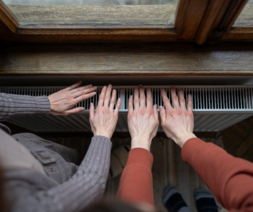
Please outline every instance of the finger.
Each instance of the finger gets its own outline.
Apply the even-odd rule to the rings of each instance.
[[[120,108],[121,103],[121,99],[119,98],[117,101],[117,102],[114,113],[116,115],[118,115]]]
[[[153,107],[153,109],[154,115],[157,121],[158,121],[158,112],[156,103]]]
[[[113,110],[115,105],[116,95],[116,90],[114,89],[112,93],[112,97],[110,103],[110,108],[112,112]]]
[[[163,106],[161,106],[159,107],[160,113],[160,115],[162,126],[164,126],[166,121],[166,112]]]
[[[91,84],[89,85],[83,86],[73,89],[68,92],[73,93],[74,93],[78,91],[79,91],[93,87]]]
[[[193,105],[192,96],[190,93],[188,96],[188,101],[187,108],[188,112],[192,112],[193,108]]]
[[[78,113],[86,109],[82,107],[76,107],[78,108],[71,109],[66,111],[65,114],[68,115]]]
[[[97,90],[97,87],[93,87],[88,89],[78,91],[74,93],[71,94],[75,97],[73,98],[75,98],[80,96],[91,92]]]
[[[170,112],[168,111],[172,110],[172,105],[171,107],[170,100],[168,98],[166,93],[164,89],[162,89],[161,93],[163,101],[164,104],[167,112]]]
[[[139,108],[139,89],[137,88],[135,88],[134,93],[134,110],[138,110]]]
[[[139,86],[140,98],[140,108],[145,108],[145,104],[146,98],[144,93],[144,89],[142,85]]]
[[[107,88],[108,87],[104,86],[99,97],[98,107],[103,107],[105,95]]]
[[[94,91],[98,88],[94,86],[95,87],[92,87],[84,89],[78,89],[80,88],[72,90],[72,92],[70,92],[74,97],[75,98],[81,95],[89,93]]]
[[[92,96],[96,95],[96,92],[94,92],[80,96],[76,98],[75,97],[74,104],[74,105],[78,104],[78,103],[83,101],[87,99],[92,97]]]
[[[73,85],[66,88],[65,89],[69,91],[79,86],[80,84],[81,86],[82,81],[80,81],[78,82]]]
[[[183,91],[180,87],[178,91],[179,101],[181,109],[185,111],[186,110],[185,101],[185,100]]]
[[[133,97],[132,94],[129,98],[128,105],[128,113],[132,113],[133,111]]]
[[[147,108],[152,108],[153,102],[151,90],[149,87],[147,90]]]
[[[108,87],[106,91],[104,102],[104,107],[108,107],[109,105],[109,103],[111,95],[112,85],[108,85]]]
[[[173,106],[176,110],[177,109],[179,108],[178,96],[176,94],[176,90],[174,85],[172,86],[171,87],[171,95]]]
[[[90,120],[93,120],[95,113],[95,109],[93,103],[90,103],[89,116],[90,114]]]

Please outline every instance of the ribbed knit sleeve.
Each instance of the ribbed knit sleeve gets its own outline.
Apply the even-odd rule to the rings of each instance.
[[[49,100],[47,96],[42,96],[36,97],[24,95],[16,95],[12,94],[0,93],[0,121],[3,121],[9,118],[22,115],[42,114],[46,114],[49,113],[50,109],[50,104]]]
[[[90,146],[86,155],[80,166],[78,171],[71,179],[64,183],[45,192],[37,193],[36,199],[38,200],[38,207],[41,207],[36,211],[41,211],[41,208],[48,212],[61,212],[65,211],[72,212],[80,211],[95,201],[100,199],[103,195],[105,190],[108,176],[110,162],[111,142],[108,138],[100,136],[96,136],[92,138]]]
[[[197,138],[194,138],[187,140],[182,149],[182,156],[183,160],[192,166],[198,175],[199,175],[209,188],[219,203],[223,205],[228,211],[233,212],[239,212],[253,211],[253,164],[248,161],[238,158],[234,157],[221,148],[211,143],[206,143],[201,140]]]

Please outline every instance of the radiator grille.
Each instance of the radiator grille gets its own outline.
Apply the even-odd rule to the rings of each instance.
[[[253,86],[178,86],[183,88],[186,101],[188,93],[193,96],[193,107],[195,126],[195,131],[219,131],[253,115]],[[91,102],[96,106],[98,102],[98,98],[102,88],[98,86],[97,95],[76,105],[75,107],[83,107],[87,110],[78,114],[65,117],[60,117],[49,115],[39,115],[19,117],[8,120],[9,122],[30,130],[36,132],[43,132],[90,131],[89,118],[88,110]],[[121,105],[119,119],[116,129],[116,131],[128,131],[127,122],[128,100],[129,96],[133,95],[134,87],[126,86],[116,86],[114,87],[117,91],[117,96],[121,98]],[[0,92],[21,95],[29,95],[34,96],[49,95],[63,88],[64,87],[0,87]],[[158,107],[163,104],[160,93],[161,89],[165,89],[169,98],[170,98],[170,86],[148,86],[152,89],[153,97],[153,103],[158,105]],[[158,131],[162,131],[161,125]]]
[[[193,110],[197,111],[198,110],[249,110],[253,109],[253,86],[189,86],[179,86],[184,89],[184,94],[187,101],[187,94],[191,94],[193,97]],[[13,94],[24,95],[38,96],[45,95],[49,95],[64,88],[62,87],[27,87],[23,88],[17,87],[0,87],[0,92]],[[133,95],[134,87],[114,87],[117,91],[118,99],[120,96],[122,100],[121,111],[128,111],[128,99],[130,95]],[[165,89],[169,98],[170,98],[170,86],[149,86],[152,90],[153,96],[153,103],[158,105],[158,107],[163,104],[162,99],[160,93],[161,89]],[[98,98],[101,91],[102,87],[98,87],[97,95],[85,101],[81,102],[74,107],[84,107],[87,111],[92,101],[96,107],[98,102]]]

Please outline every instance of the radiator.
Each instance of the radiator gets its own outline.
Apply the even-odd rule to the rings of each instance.
[[[177,86],[183,88],[185,97],[187,102],[187,94],[191,94],[193,98],[193,104],[194,122],[195,126],[194,131],[220,131],[253,115],[253,86],[236,86]],[[96,106],[98,102],[98,98],[102,88],[98,86],[97,95],[76,105],[75,107],[84,107],[86,110],[80,113],[68,116],[37,115],[17,117],[8,120],[8,122],[35,132],[77,132],[90,131],[89,116],[88,110],[91,102]],[[128,99],[131,94],[133,96],[134,86],[113,86],[117,91],[117,96],[121,98],[121,106],[119,114],[119,118],[116,131],[128,131],[127,121],[128,103]],[[0,87],[0,92],[13,94],[37,96],[44,95],[49,95],[63,88],[64,87]],[[153,103],[158,105],[158,107],[163,104],[160,92],[163,87],[166,91],[168,96],[170,99],[170,86],[147,86],[152,89],[153,97]],[[161,125],[158,131],[162,131]]]

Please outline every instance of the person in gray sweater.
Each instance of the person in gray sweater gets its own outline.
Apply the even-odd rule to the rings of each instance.
[[[4,171],[5,183],[5,191],[7,199],[11,206],[11,211],[18,212],[64,212],[62,211],[74,212],[81,211],[95,201],[100,199],[103,195],[106,185],[109,169],[110,162],[111,142],[110,140],[115,129],[118,118],[118,114],[121,102],[119,98],[114,110],[116,98],[116,90],[113,91],[111,96],[112,86],[104,87],[100,95],[96,112],[93,103],[90,107],[90,119],[91,129],[94,135],[85,157],[79,167],[75,164],[77,156],[74,150],[44,139],[30,133],[23,133],[10,136],[10,129],[6,126],[0,123],[0,163]],[[95,95],[96,87],[88,86],[79,87],[80,83],[71,86],[49,96],[43,96],[37,97],[16,95],[0,93],[0,122],[9,118],[22,115],[44,114],[61,115],[67,115],[77,113],[85,109],[72,107],[82,101]]]

